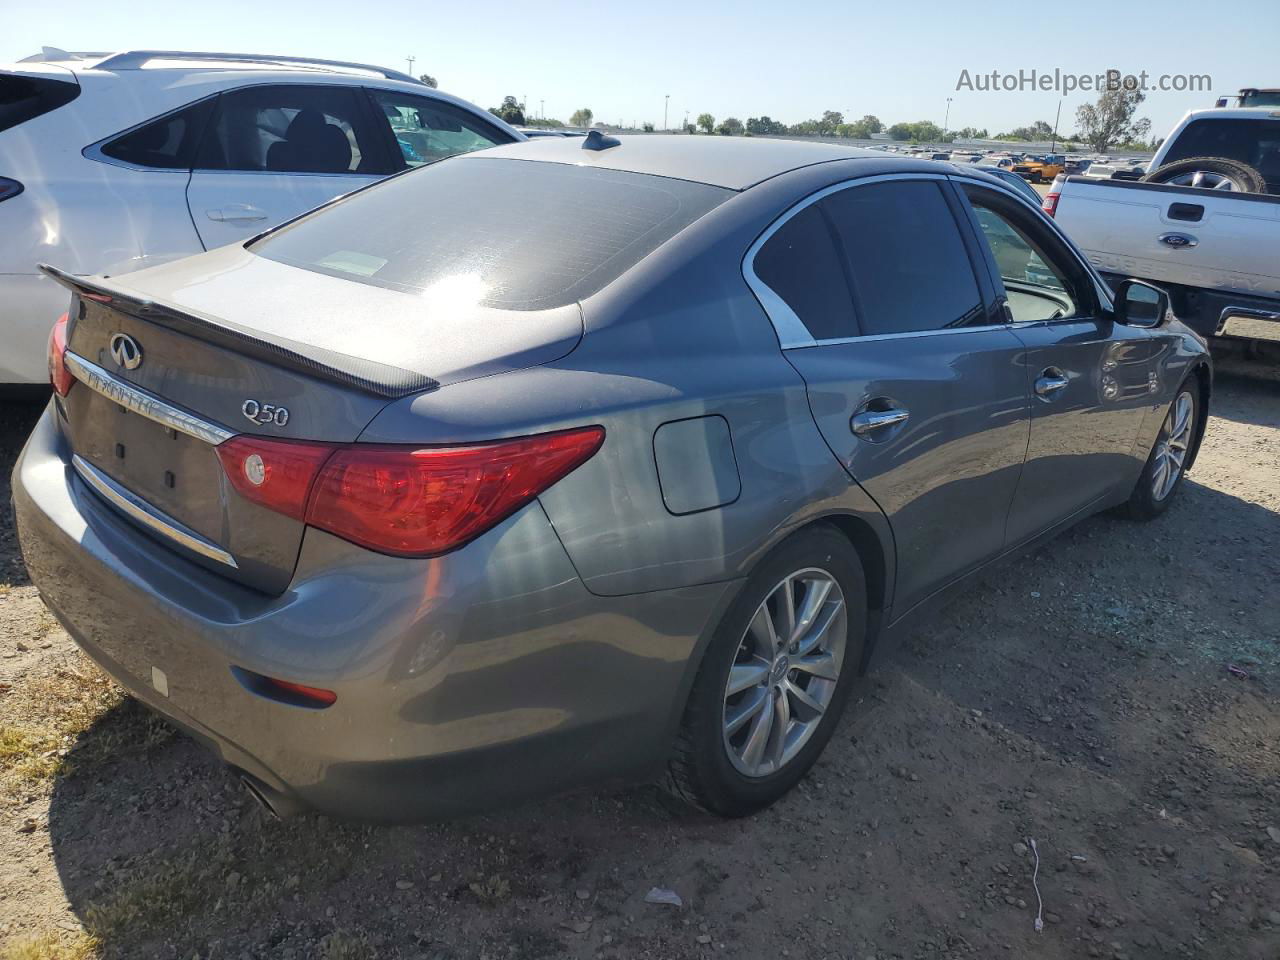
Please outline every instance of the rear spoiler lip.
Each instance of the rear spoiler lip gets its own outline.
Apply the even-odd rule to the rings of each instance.
[[[309,376],[392,400],[439,389],[440,383],[433,378],[397,367],[303,344],[296,341],[273,338],[126,292],[98,278],[76,276],[45,263],[39,263],[38,270],[83,299],[109,305],[130,315],[256,359]]]

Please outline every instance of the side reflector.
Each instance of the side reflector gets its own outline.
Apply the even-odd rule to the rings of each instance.
[[[48,366],[50,382],[55,392],[60,396],[66,397],[76,380],[65,365],[65,354],[67,349],[69,317],[66,312],[56,320],[51,330],[48,347]]]

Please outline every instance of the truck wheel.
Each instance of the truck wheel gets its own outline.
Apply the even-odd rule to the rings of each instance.
[[[1266,181],[1262,174],[1252,166],[1225,158],[1202,157],[1190,158],[1164,165],[1158,169],[1141,177],[1143,182],[1247,193],[1265,193],[1267,189]]]
[[[773,803],[806,774],[832,735],[861,664],[866,627],[866,584],[859,558],[847,539],[834,528],[818,525],[792,536],[759,564],[724,617],[709,644],[695,680],[669,767],[666,787],[683,801],[726,817],[745,816]]]

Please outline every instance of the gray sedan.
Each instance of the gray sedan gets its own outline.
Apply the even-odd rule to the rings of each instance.
[[[894,158],[827,145],[731,138],[592,136],[544,139],[445,160],[360,191],[251,241],[109,280],[47,271],[72,290],[70,310],[51,335],[52,400],[17,464],[13,487],[24,557],[44,600],[79,644],[134,694],[209,745],[277,813],[303,808],[388,821],[447,815],[608,779],[665,775],[678,794],[721,815],[744,815],[770,804],[805,775],[831,736],[858,675],[914,618],[986,566],[1107,507],[1147,520],[1167,510],[1196,454],[1208,409],[1212,373],[1204,344],[1171,315],[1163,292],[1134,281],[1112,294],[1070,241],[1030,201],[966,165]]]

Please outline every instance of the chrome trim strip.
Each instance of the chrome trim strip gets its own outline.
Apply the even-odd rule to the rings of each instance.
[[[986,325],[946,327],[915,331],[909,331],[881,334],[864,335],[853,337],[818,339],[799,347],[838,345],[850,343],[919,338],[943,335],[986,332],[1011,329],[1014,324],[990,324]]]
[[[239,566],[231,554],[167,516],[146,501],[124,488],[78,455],[73,455],[72,464],[77,473],[92,489],[120,511],[141,524],[199,555],[235,569]]]
[[[174,405],[113,375],[103,368],[68,350],[64,362],[71,373],[86,386],[131,411],[167,427],[215,446],[237,434],[216,422],[207,420]]]

